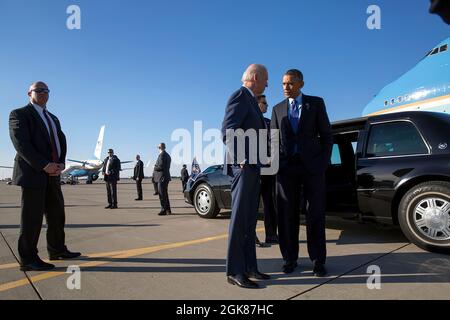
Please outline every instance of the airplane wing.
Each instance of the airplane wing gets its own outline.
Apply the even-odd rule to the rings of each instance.
[[[82,164],[84,167],[86,164],[92,166],[96,166],[96,164],[85,161],[75,160],[71,159],[67,159],[67,161],[78,163]]]
[[[122,161],[119,163],[123,164],[135,162],[133,161]]]

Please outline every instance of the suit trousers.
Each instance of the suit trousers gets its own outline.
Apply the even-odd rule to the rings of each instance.
[[[48,177],[48,182],[45,188],[28,188],[22,187],[21,212],[21,217],[20,234],[18,244],[18,250],[20,258],[22,264],[29,264],[36,260],[38,253],[37,246],[43,222],[43,217],[45,214],[47,225],[47,249],[49,254],[57,254],[65,251],[65,231],[64,233],[65,217],[64,199],[61,189],[59,177]]]
[[[168,194],[168,187],[169,181],[163,180],[161,182],[161,179],[158,183],[158,191],[160,202],[161,207],[161,211],[164,211],[171,210],[170,202]]]
[[[107,194],[108,204],[111,206],[117,206],[117,181],[106,181]]]
[[[300,211],[304,210],[306,216],[307,246],[310,259],[325,264],[326,256],[325,213],[325,177],[324,173],[315,175],[307,174],[298,169],[295,165],[291,167],[285,168],[278,173],[276,185],[277,191],[277,211],[278,217],[279,239],[281,253],[286,263],[291,263],[296,262],[299,256],[299,235]]]
[[[227,275],[234,275],[243,274],[247,272],[254,272],[258,270],[256,256],[256,229],[260,190],[260,170],[259,166],[247,165],[242,169],[239,167],[233,167],[233,179],[231,187],[232,206],[232,210],[229,228],[229,234],[226,273],[227,271]]]
[[[275,187],[276,177],[272,175],[261,175],[261,196],[263,201],[264,207],[264,221],[266,238],[275,238],[277,235],[277,217],[275,205]]]
[[[142,183],[142,179],[136,179],[136,185],[138,197],[138,199],[143,199]]]

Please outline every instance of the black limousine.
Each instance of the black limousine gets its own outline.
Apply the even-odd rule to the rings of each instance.
[[[412,111],[380,115],[336,122],[332,124],[334,143],[330,166],[327,170],[327,214],[352,213],[373,217],[384,222],[399,225],[407,238],[418,246],[427,250],[450,253],[450,115],[441,113]],[[215,218],[221,209],[230,209],[231,197],[230,191],[231,177],[223,175],[223,166],[218,165],[209,167],[195,178],[190,180],[185,191],[185,200],[194,206],[199,216],[205,218]]]

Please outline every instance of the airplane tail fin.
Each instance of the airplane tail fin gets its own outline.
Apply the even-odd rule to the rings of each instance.
[[[103,125],[100,130],[94,153],[94,158],[100,160],[102,148],[104,136],[105,125]]]

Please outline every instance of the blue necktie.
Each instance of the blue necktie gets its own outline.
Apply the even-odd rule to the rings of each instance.
[[[297,102],[294,98],[292,102],[291,101],[290,118],[290,122],[293,129],[295,133],[297,133],[299,117],[299,110],[297,104]]]

